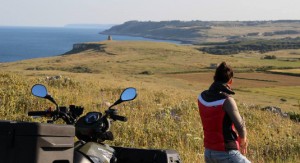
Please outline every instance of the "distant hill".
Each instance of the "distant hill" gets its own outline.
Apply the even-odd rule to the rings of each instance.
[[[161,22],[147,21],[142,22],[140,21],[129,21],[122,24],[114,26],[109,29],[102,32],[102,34],[117,35],[125,35],[145,37],[147,38],[162,39],[181,41],[185,43],[189,43],[196,44],[207,42],[218,42],[237,41],[257,39],[276,39],[290,37],[294,38],[300,36],[300,20],[287,20],[265,21],[197,21],[182,21],[175,20],[171,21],[159,21]]]

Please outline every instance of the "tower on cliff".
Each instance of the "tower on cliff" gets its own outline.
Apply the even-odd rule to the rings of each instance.
[[[107,39],[107,40],[111,41],[109,40],[112,40],[112,36],[110,34]]]

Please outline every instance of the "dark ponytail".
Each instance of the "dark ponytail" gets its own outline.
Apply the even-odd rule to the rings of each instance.
[[[214,81],[217,82],[227,83],[233,76],[233,71],[231,67],[230,66],[225,63],[227,62],[222,62],[217,68],[215,72]]]

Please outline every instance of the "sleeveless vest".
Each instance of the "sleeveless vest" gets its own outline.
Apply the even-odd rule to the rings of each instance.
[[[208,149],[220,151],[237,150],[239,149],[239,144],[237,141],[237,135],[234,130],[234,126],[230,118],[223,109],[223,105],[228,96],[226,93],[220,93],[217,88],[221,86],[217,83],[213,83],[210,89],[201,93],[198,98],[198,105],[204,133],[204,147]],[[230,93],[231,89],[229,92]]]

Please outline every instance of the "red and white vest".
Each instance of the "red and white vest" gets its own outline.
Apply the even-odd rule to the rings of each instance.
[[[204,147],[208,149],[219,151],[238,150],[239,148],[239,144],[237,140],[237,135],[235,131],[234,132],[234,127],[232,122],[230,118],[223,109],[223,105],[225,101],[228,98],[217,99],[214,101],[209,102],[205,100],[204,99],[201,94],[200,94],[198,98],[198,103],[199,111],[202,123],[204,134]]]

